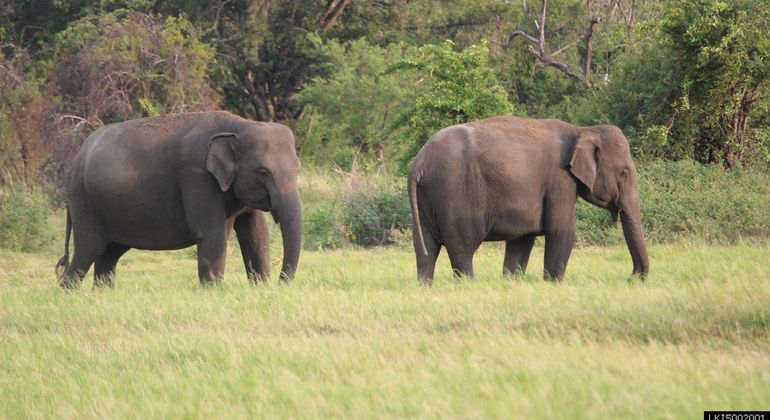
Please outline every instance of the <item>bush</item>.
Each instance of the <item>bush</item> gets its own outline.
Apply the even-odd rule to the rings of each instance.
[[[403,245],[411,224],[411,214],[406,192],[405,179],[383,175],[363,175],[356,171],[346,174],[340,172],[318,171],[310,168],[303,171],[300,181],[300,187],[303,200],[303,215],[304,231],[303,246],[307,249],[333,249],[353,244],[366,246],[392,245]]]
[[[0,190],[0,247],[17,251],[28,251],[39,247],[44,241],[43,235],[45,231],[50,210],[46,196],[41,191],[20,186],[14,186]]]
[[[304,236],[303,245],[306,249],[331,249],[339,247],[343,239],[340,234],[340,230],[336,220],[336,215],[333,206],[328,204],[322,204],[317,207],[305,211],[303,217],[303,232]]]
[[[405,183],[386,178],[371,180],[362,179],[351,182],[349,187],[342,192],[339,218],[340,226],[348,238],[354,243],[365,246],[387,245],[394,243],[393,230],[405,230],[411,226],[411,213]]]
[[[640,190],[642,198],[642,209],[646,235],[652,242],[666,242],[681,238],[695,238],[717,242],[733,243],[743,238],[770,238],[770,175],[746,168],[723,169],[717,165],[701,165],[691,161],[669,162],[657,161],[640,166]]]
[[[668,243],[683,240],[691,240],[730,244],[746,239],[770,239],[770,174],[754,171],[748,168],[723,169],[717,165],[704,165],[691,161],[670,162],[664,161],[639,163],[639,185],[642,203],[642,215],[646,239],[651,243]],[[309,249],[324,249],[341,247],[351,243],[365,246],[390,245],[407,246],[411,241],[411,214],[403,179],[376,175],[365,176],[358,173],[341,176],[337,174],[316,172],[302,177],[305,221],[305,246]],[[610,212],[579,199],[576,208],[578,246],[604,246],[625,244],[620,223],[612,225]]]
[[[723,169],[717,165],[702,165],[692,161],[667,162],[663,160],[639,164],[639,185],[642,204],[642,215],[646,239],[653,243],[664,243],[684,239],[690,239],[721,243],[734,243],[742,239],[753,238],[765,239],[770,238],[770,175],[745,168]],[[580,244],[599,245],[608,245],[624,243],[621,228],[612,226],[608,211],[579,200],[577,208],[577,236]]]

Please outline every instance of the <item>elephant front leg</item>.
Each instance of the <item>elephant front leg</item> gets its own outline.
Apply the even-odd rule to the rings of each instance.
[[[575,230],[567,230],[565,231],[558,231],[546,233],[545,238],[545,246],[544,261],[545,259],[544,275],[545,279],[557,281],[561,280],[565,272],[566,268],[575,240]]]
[[[198,264],[198,272],[201,285],[208,285],[222,280],[225,268],[226,252],[226,230],[223,224],[220,229],[213,230],[200,235],[197,242]]]
[[[269,229],[263,212],[258,210],[251,210],[244,213],[236,218],[234,222],[234,227],[241,251],[248,278],[251,283],[255,283],[259,281],[266,281],[269,277],[270,273],[269,246]]]
[[[526,270],[528,262],[535,240],[535,236],[525,236],[520,238],[509,240],[506,243],[504,263],[503,271],[503,275],[512,275],[523,274]]]

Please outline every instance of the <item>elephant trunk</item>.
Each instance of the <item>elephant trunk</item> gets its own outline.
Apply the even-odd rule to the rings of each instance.
[[[644,280],[649,270],[649,263],[645,241],[642,228],[640,203],[638,193],[635,193],[628,204],[621,206],[620,213],[621,224],[626,243],[632,258],[633,264],[633,275],[638,275]]]
[[[300,199],[298,191],[296,190],[288,193],[282,194],[279,202],[276,208],[280,211],[272,213],[278,215],[277,219],[280,225],[283,241],[283,246],[284,254],[280,277],[281,281],[287,281],[293,278],[297,268],[298,264],[301,247],[302,221]]]

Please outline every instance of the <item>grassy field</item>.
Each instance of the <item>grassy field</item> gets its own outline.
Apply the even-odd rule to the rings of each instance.
[[[650,247],[651,275],[645,284],[627,282],[631,259],[624,248],[587,248],[575,250],[564,284],[551,284],[541,281],[542,247],[535,248],[528,275],[513,280],[500,277],[502,249],[494,245],[483,247],[476,260],[478,279],[459,282],[452,279],[445,254],[440,258],[435,286],[426,289],[415,282],[412,252],[397,248],[303,253],[298,277],[290,284],[247,285],[236,248],[231,246],[225,283],[202,290],[197,283],[194,255],[188,250],[155,253],[132,251],[120,262],[116,289],[92,291],[90,275],[79,291],[67,294],[57,289],[52,267],[59,255],[53,250],[30,254],[0,251],[0,417],[318,417],[581,417],[700,417],[705,409],[770,409],[770,244],[748,244],[729,247],[684,245]]]

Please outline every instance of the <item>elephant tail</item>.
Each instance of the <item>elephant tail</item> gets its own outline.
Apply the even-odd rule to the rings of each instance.
[[[72,223],[70,211],[67,205],[66,218],[66,229],[64,247],[64,254],[59,260],[56,265],[55,272],[56,270],[57,277],[61,278],[68,267],[69,263],[69,245],[70,237],[72,229]]]
[[[424,241],[423,233],[421,228],[418,204],[417,201],[417,186],[420,177],[414,170],[409,172],[408,183],[408,192],[411,210],[413,218],[413,229],[422,251],[423,255],[427,256],[428,254]]]

